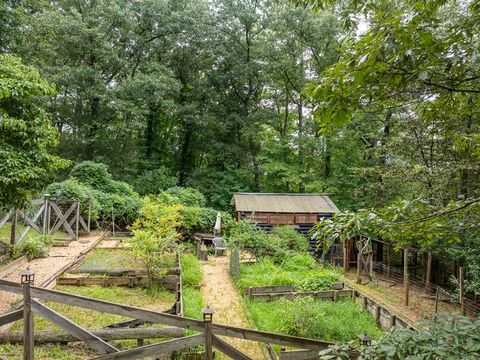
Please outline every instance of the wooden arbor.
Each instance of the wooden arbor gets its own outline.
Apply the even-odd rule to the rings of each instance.
[[[27,319],[24,325],[25,330],[23,342],[24,346],[24,359],[33,360],[33,339],[31,330],[33,329],[33,317],[32,312],[39,315],[54,323],[79,340],[84,342],[104,355],[93,358],[97,360],[126,359],[137,359],[169,353],[196,345],[204,344],[206,348],[205,360],[213,360],[212,348],[215,348],[234,360],[248,360],[252,358],[238,350],[217,336],[223,336],[293,347],[317,351],[322,350],[334,344],[328,342],[310,339],[222,325],[212,323],[212,316],[208,316],[201,321],[185,317],[152,311],[130,306],[118,304],[52,290],[32,286],[28,283],[22,285],[11,281],[0,280],[0,290],[15,293],[24,294],[24,308],[10,313],[0,316],[0,326],[18,320],[23,317]],[[189,329],[199,332],[198,334],[167,341],[139,347],[129,350],[120,351],[97,336],[79,326],[38,301],[39,300],[47,300],[102,312],[110,313],[155,323],[163,324],[185,329]],[[358,357],[357,352],[352,352],[350,357],[354,358]]]

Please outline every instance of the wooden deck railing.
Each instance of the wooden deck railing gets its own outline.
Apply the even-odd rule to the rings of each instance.
[[[251,358],[217,336],[231,337],[316,351],[324,349],[333,344],[329,342],[241,328],[212,323],[211,318],[205,316],[203,321],[139,308],[105,301],[32,286],[28,283],[20,284],[0,279],[0,290],[26,295],[23,300],[24,305],[22,309],[0,316],[0,326],[24,318],[24,359],[29,360],[34,359],[33,346],[33,313],[37,314],[58,326],[67,333],[98,351],[102,355],[94,358],[98,360],[117,359],[137,359],[169,353],[201,344],[205,344],[205,360],[213,360],[213,347],[235,360],[247,360]],[[37,300],[52,301],[97,311],[120,315],[126,317],[172,326],[183,329],[190,329],[200,332],[200,334],[139,347],[130,350],[120,351],[90,331],[83,328],[53,310]],[[352,352],[352,358],[356,358],[356,354]]]

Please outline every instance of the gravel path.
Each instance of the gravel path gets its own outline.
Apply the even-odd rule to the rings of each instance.
[[[71,241],[68,246],[56,247],[51,248],[48,258],[35,259],[25,265],[17,267],[14,271],[2,279],[15,282],[20,282],[20,273],[28,266],[36,271],[35,282],[37,286],[44,286],[54,274],[60,271],[67,266],[75,262],[77,258],[90,250],[102,238],[102,234],[98,233],[80,237],[78,241]],[[0,291],[0,314],[12,311],[16,302],[20,299],[20,295],[12,294],[14,293]],[[90,241],[87,243],[81,243],[86,240]]]
[[[206,304],[214,308],[215,312],[212,322],[216,323],[245,328],[251,328],[242,300],[229,275],[229,257],[215,257],[209,256],[209,262],[202,262],[203,276],[203,280],[202,293]],[[264,354],[258,343],[240,339],[223,337],[224,340],[246,354],[256,360],[265,360]]]

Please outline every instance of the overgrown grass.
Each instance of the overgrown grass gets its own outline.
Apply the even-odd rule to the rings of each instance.
[[[267,257],[254,264],[241,264],[240,278],[238,285],[243,292],[243,287],[254,286],[281,285],[293,285],[298,291],[312,291],[329,290],[332,284],[341,280],[341,270],[333,268],[320,267],[310,255],[300,253],[286,259],[283,263],[276,265],[273,260]]]
[[[103,300],[128,305],[135,306],[157,311],[164,311],[170,308],[175,301],[175,295],[162,289],[150,289],[119,287],[82,286],[57,286],[56,290],[62,291]],[[99,312],[59,303],[51,302],[47,302],[47,305],[53,309],[79,325],[88,328],[101,328],[122,321],[128,320],[128,318],[112,314]],[[35,317],[35,330],[59,330],[59,328],[40,317]],[[20,330],[23,322],[19,321],[14,326],[12,330]]]
[[[203,316],[202,314],[202,310],[206,305],[200,290],[190,287],[185,287],[183,290],[183,296],[184,316],[187,317],[201,320]]]
[[[203,276],[199,261],[194,254],[186,253],[181,255],[182,276],[183,286],[197,286],[201,284]]]
[[[246,301],[246,305],[257,328],[261,330],[317,339],[328,341],[346,341],[355,340],[359,334],[366,333],[375,338],[379,337],[382,333],[371,316],[350,299],[337,302],[333,302],[317,300],[308,297],[291,300],[282,300],[271,302],[266,302],[258,300]]]

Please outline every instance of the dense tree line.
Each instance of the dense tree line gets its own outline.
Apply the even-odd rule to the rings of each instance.
[[[232,191],[331,192],[342,209],[356,209],[366,206],[385,206],[395,199],[423,197],[439,208],[453,199],[478,196],[478,39],[478,2],[442,1],[374,1],[340,2],[333,1],[199,0],[86,1],[4,0],[1,12],[0,48],[3,53],[15,53],[25,64],[37,68],[44,79],[56,87],[56,95],[45,100],[44,107],[60,134],[57,154],[74,162],[90,160],[107,164],[116,178],[137,185],[141,193],[158,191],[175,185],[194,187],[205,193],[210,204],[227,210]]]

